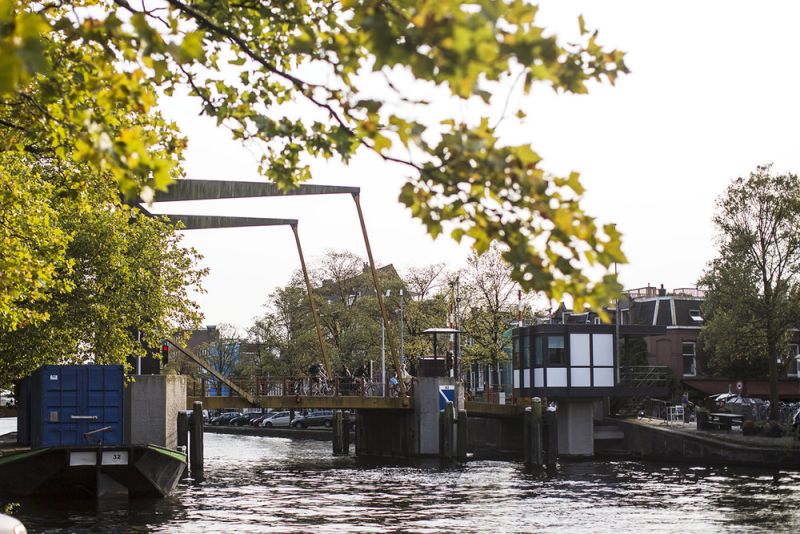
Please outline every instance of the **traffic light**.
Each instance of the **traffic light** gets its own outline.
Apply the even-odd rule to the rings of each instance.
[[[162,342],[161,351],[162,366],[168,364],[169,348],[169,344],[166,340]]]

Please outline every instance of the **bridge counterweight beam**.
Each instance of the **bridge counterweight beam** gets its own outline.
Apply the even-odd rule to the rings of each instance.
[[[332,378],[334,376],[332,371],[321,327],[320,321],[315,302],[315,298],[312,286],[309,277],[299,236],[298,225],[294,223],[291,227],[294,234],[303,274],[307,290],[310,306],[323,358],[323,362],[328,376]]]
[[[405,380],[402,373],[395,344],[394,337],[389,326],[390,324],[374,261],[362,210],[360,202],[360,194],[353,192],[352,196],[355,202],[369,262],[374,286],[377,294],[377,298],[384,323],[388,341],[393,366],[398,379],[400,390],[400,396],[404,403],[407,403],[407,396]]]

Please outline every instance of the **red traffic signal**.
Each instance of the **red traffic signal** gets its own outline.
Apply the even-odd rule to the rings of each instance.
[[[161,355],[162,363],[164,364],[168,363],[169,349],[169,345],[167,341],[163,341],[162,343],[161,350]]]

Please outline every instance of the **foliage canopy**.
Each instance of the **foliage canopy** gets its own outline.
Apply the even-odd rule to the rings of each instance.
[[[536,22],[537,7],[522,0],[343,0],[339,2],[301,0],[274,2],[201,0],[36,2],[29,0],[0,0],[0,153],[34,158],[55,169],[65,163],[81,165],[81,172],[63,175],[59,194],[78,196],[98,184],[112,182],[128,197],[147,199],[181,175],[181,152],[186,140],[158,114],[159,95],[185,90],[202,102],[202,111],[233,132],[234,137],[262,149],[261,172],[286,189],[308,177],[311,158],[338,158],[346,163],[360,150],[370,151],[410,170],[399,198],[435,237],[447,228],[454,239],[471,238],[478,253],[486,251],[493,240],[503,242],[513,278],[527,290],[541,290],[558,300],[565,292],[575,296],[577,309],[587,303],[599,309],[619,288],[611,274],[594,283],[582,272],[585,264],[605,266],[626,261],[614,226],[601,226],[579,206],[584,191],[577,173],[555,177],[540,167],[541,157],[528,145],[505,144],[498,139],[489,104],[503,98],[497,82],[520,80],[525,94],[539,81],[558,91],[584,94],[590,81],[613,81],[627,71],[621,51],[604,48],[579,17],[580,39],[565,44]],[[51,271],[64,261],[65,239],[47,230],[47,206],[39,206],[33,243],[22,244],[9,255],[11,277],[0,281],[11,296],[0,301],[0,314],[11,327],[36,317],[22,305],[54,282]],[[449,118],[433,126],[419,117],[435,116],[435,104],[409,94],[441,92],[469,103],[479,117],[474,120]],[[39,193],[13,178],[13,169],[2,168],[0,175],[11,175],[19,202]],[[516,99],[506,98],[503,120],[520,120],[524,115]]]
[[[718,368],[747,379],[752,372],[763,376],[764,367],[768,370],[770,384],[771,418],[777,419],[779,405],[777,383],[779,374],[785,373],[790,329],[797,327],[800,309],[800,181],[795,174],[774,174],[769,166],[760,166],[746,178],[740,177],[734,180],[717,202],[717,212],[713,220],[718,232],[718,255],[709,265],[700,282],[709,289],[703,307],[706,324],[702,333],[703,342],[713,354],[711,363]]]

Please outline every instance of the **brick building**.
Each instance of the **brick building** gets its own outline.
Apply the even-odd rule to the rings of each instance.
[[[620,301],[621,324],[634,324],[666,327],[665,334],[645,337],[648,365],[668,366],[684,387],[696,393],[709,394],[737,391],[737,383],[742,382],[742,392],[752,396],[767,397],[769,390],[769,384],[765,377],[724,377],[714,375],[708,367],[709,354],[705,353],[699,338],[704,323],[701,308],[705,295],[704,291],[696,288],[680,288],[669,292],[662,286],[658,288],[650,286],[626,291],[627,299]],[[800,355],[800,332],[796,331],[790,345],[790,360],[787,371],[778,384],[781,398],[790,399],[800,399],[800,379],[798,375],[799,361],[794,357]]]

